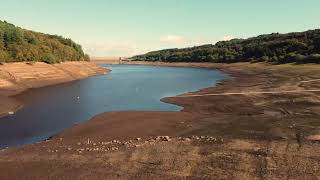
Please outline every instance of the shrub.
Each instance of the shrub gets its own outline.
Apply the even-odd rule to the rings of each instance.
[[[261,61],[269,61],[271,59],[267,56],[263,56],[262,58],[261,56]]]
[[[84,57],[85,62],[86,61],[90,61],[90,59],[89,55],[86,54]]]
[[[44,56],[42,60],[44,62],[48,64],[53,64],[59,62],[55,59],[57,58],[52,54],[48,54]]]
[[[270,60],[270,62],[278,62],[279,60],[280,59],[276,56],[273,56]]]
[[[298,54],[293,57],[295,62],[299,64],[306,63],[307,56],[301,55],[302,54]]]
[[[0,65],[2,65],[6,62],[5,61],[4,59],[0,59]]]
[[[35,61],[30,61],[25,63],[28,65],[33,65],[37,62]]]
[[[307,61],[310,63],[318,63],[319,65],[320,61],[320,54],[312,54],[307,57]]]

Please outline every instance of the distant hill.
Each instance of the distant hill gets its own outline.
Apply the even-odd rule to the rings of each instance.
[[[66,61],[80,61],[89,60],[89,56],[85,55],[83,51],[81,46],[77,44],[70,39],[67,39],[60,36],[54,35],[50,35],[36,32],[20,28],[13,25],[4,21],[0,21],[0,62],[18,62],[25,61],[34,62],[38,61],[50,63],[56,63]]]
[[[275,63],[320,63],[320,29],[302,32],[283,34],[276,33],[265,35],[260,35],[260,36],[247,39],[235,39],[228,41],[223,41],[219,42],[214,45],[206,45],[189,48],[179,49],[169,49],[151,52],[147,53],[147,54],[135,56],[131,58],[135,60],[154,61],[177,62],[210,62],[223,63],[246,62],[259,62],[261,61]]]

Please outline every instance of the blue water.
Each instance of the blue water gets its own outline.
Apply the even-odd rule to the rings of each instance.
[[[25,103],[25,107],[20,110],[14,115],[0,118],[0,148],[32,143],[44,140],[60,132],[77,124],[85,121],[100,113],[114,111],[180,111],[182,108],[178,106],[161,102],[160,99],[166,97],[175,96],[183,93],[190,92],[215,85],[219,81],[227,77],[224,74],[218,71],[204,69],[190,68],[160,67],[135,65],[102,65],[112,70],[111,74],[92,77],[83,80],[47,87],[32,90],[19,95],[17,98]]]

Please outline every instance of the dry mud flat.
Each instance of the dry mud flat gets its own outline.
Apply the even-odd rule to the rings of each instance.
[[[217,96],[185,97],[177,97],[167,98],[162,101],[184,106],[183,112],[116,112],[101,114],[89,121],[66,131],[49,141],[17,148],[6,149],[0,152],[0,179],[158,179],[320,179],[320,155],[318,139],[320,132],[320,92],[300,92],[292,93],[227,95]],[[284,91],[320,89],[320,65],[286,65],[274,66],[262,64],[249,64],[245,63],[233,64],[173,64],[155,63],[150,65],[196,67],[219,69],[230,74],[233,78],[220,83],[217,87],[205,89],[192,94],[201,94],[247,92]],[[140,64],[145,62],[134,62]]]
[[[99,141],[87,140],[70,143],[61,139],[47,142],[18,149],[11,149],[2,151],[0,158],[0,175],[1,179],[187,179],[300,179],[317,179],[319,176],[319,167],[320,153],[314,149],[319,149],[319,144],[305,143],[301,148],[296,142],[284,141],[263,141],[217,138],[206,136],[193,136],[189,138],[160,138],[158,137],[146,139],[139,138],[132,140],[123,141],[117,140],[107,141]]]

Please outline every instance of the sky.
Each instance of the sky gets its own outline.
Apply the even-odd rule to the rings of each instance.
[[[285,33],[320,28],[320,0],[0,0],[0,20],[5,20],[18,26],[35,31],[60,35],[72,39],[83,46],[85,52],[94,57],[121,56],[132,56],[150,51],[171,48],[180,48],[213,43],[234,38],[246,38],[258,35],[276,32]]]

